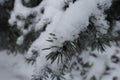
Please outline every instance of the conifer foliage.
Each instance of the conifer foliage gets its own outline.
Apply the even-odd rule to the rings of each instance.
[[[0,16],[0,49],[6,49],[14,52],[15,51],[19,52],[24,53],[26,61],[35,65],[34,73],[31,79],[34,80],[118,80],[120,79],[119,75],[120,69],[119,70],[120,64],[119,66],[120,60],[120,42],[119,44],[120,38],[120,0],[0,0],[0,11],[1,9]]]

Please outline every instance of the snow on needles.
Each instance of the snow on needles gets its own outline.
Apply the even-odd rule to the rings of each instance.
[[[31,47],[28,52],[28,54],[31,54],[31,51],[35,49],[35,50],[39,51],[40,54],[42,51],[42,49],[46,48],[50,48],[52,46],[56,46],[61,47],[63,42],[67,41],[71,41],[77,38],[79,33],[81,32],[79,31],[82,31],[88,26],[89,22],[89,18],[92,14],[96,14],[97,9],[98,10],[97,6],[98,8],[97,4],[102,4],[98,2],[100,1],[94,0],[79,0],[74,3],[75,4],[70,4],[69,8],[67,8],[67,10],[63,12],[63,10],[61,8],[64,6],[62,5],[60,6],[59,4],[63,4],[63,1],[59,0],[55,3],[60,3],[57,5],[53,6],[54,4],[52,4],[52,7],[48,7],[47,11],[43,17],[45,16],[46,18],[43,20],[47,20],[51,23],[47,25],[46,31],[41,34],[37,40],[35,40],[31,46]],[[52,40],[54,41],[51,43],[45,40],[49,40],[49,37],[51,41]],[[54,34],[56,36],[51,36],[50,33]],[[51,21],[51,16],[49,15],[53,14],[52,16],[52,20]],[[107,1],[111,1],[110,0],[106,0],[106,2],[107,4]],[[54,2],[54,0],[50,0],[52,1]],[[41,22],[41,21],[39,23],[43,24]],[[86,4],[87,2],[87,6]],[[59,8],[57,8],[55,7],[57,7]],[[47,24],[46,22],[45,24]],[[54,8],[53,7],[54,7],[56,8]],[[53,13],[54,11],[54,14]]]
[[[53,48],[48,51],[45,52],[45,51],[41,49],[47,48],[51,48],[49,47],[56,46],[61,47],[64,42],[67,41],[71,41],[77,38],[79,33],[81,32],[79,31],[82,31],[88,26],[89,22],[89,18],[92,14],[96,13],[96,10],[98,10],[97,6],[98,2],[95,0],[80,0],[78,1],[73,4],[71,4],[69,8],[64,12],[60,11],[56,12],[56,15],[54,15],[52,22],[47,26],[46,31],[42,33],[36,41],[34,41],[30,48],[28,52],[29,57],[33,56],[32,55],[32,51],[34,50],[38,51],[39,54],[40,52],[40,56],[38,58],[38,68],[40,68],[39,61],[40,63],[43,57],[42,55],[46,56],[47,55],[51,52],[57,49],[55,48]],[[45,40],[49,40],[50,37],[50,40],[54,40],[53,41],[52,43]],[[49,61],[45,61],[44,59],[44,64],[49,63]],[[51,36],[50,33],[55,34],[55,36]],[[87,2],[87,6],[86,4]]]
[[[37,7],[33,8],[28,8],[22,5],[22,0],[15,0],[15,4],[14,9],[11,13],[11,18],[10,16],[9,23],[12,25],[17,25],[17,27],[20,31],[21,29],[22,35],[18,38],[17,43],[17,44],[21,45],[23,43],[24,37],[27,34],[32,30],[38,31],[43,29],[46,24],[47,26],[45,30],[46,31],[41,32],[41,33],[38,38],[34,41],[29,49],[27,54],[26,56],[27,58],[31,58],[33,54],[33,51],[37,51],[39,53],[39,57],[37,59],[37,63],[36,61],[37,66],[37,70],[35,71],[39,71],[38,68],[39,69],[47,64],[50,64],[50,62],[46,60],[46,55],[53,51],[56,51],[57,49],[56,47],[54,48],[53,46],[62,47],[64,42],[67,41],[72,41],[77,38],[79,33],[85,29],[89,24],[89,20],[90,16],[94,15],[95,16],[99,16],[97,17],[98,21],[94,23],[96,23],[96,25],[100,25],[102,24],[105,26],[101,27],[100,26],[100,30],[101,28],[105,29],[108,28],[107,23],[106,21],[105,23],[105,16],[103,12],[102,11],[107,8],[111,6],[110,5],[111,0],[78,0],[74,3],[70,2],[68,3],[69,7],[64,10],[65,2],[66,1],[71,1],[69,0],[43,0]],[[25,22],[30,14],[34,14],[35,16],[32,20],[31,24],[30,25],[29,24],[27,30],[25,27]],[[102,6],[103,9],[99,9],[98,7],[98,3],[101,7]],[[46,50],[42,50],[46,48],[50,48],[52,49]],[[58,65],[54,63],[52,66],[54,67]],[[48,42],[51,40],[53,42]],[[101,19],[100,17],[102,15]],[[44,12],[39,12],[42,11]],[[98,14],[102,14],[100,15]],[[51,48],[52,46],[53,48]],[[101,23],[98,23],[99,22]]]

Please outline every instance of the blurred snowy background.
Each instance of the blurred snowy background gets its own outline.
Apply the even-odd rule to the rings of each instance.
[[[26,63],[25,60],[22,55],[17,55],[16,57],[13,55],[8,55],[6,51],[0,51],[0,80],[30,80],[31,76],[33,72],[33,66]]]

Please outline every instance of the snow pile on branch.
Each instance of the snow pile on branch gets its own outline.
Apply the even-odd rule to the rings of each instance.
[[[71,41],[77,38],[79,33],[81,32],[79,31],[82,31],[88,26],[89,22],[89,18],[93,13],[93,15],[98,13],[95,12],[99,10],[97,4],[101,4],[102,2],[98,3],[100,2],[95,0],[90,1],[92,0],[79,0],[81,1],[77,1],[73,4],[70,4],[69,8],[64,11],[64,12],[60,10],[59,9],[57,13],[56,11],[56,15],[54,14],[52,22],[49,24],[48,25],[45,32],[42,33],[37,40],[33,42],[33,45],[32,43],[30,50],[29,48],[28,54],[31,54],[32,50],[35,50],[39,52],[40,53],[42,53],[43,50],[41,49],[53,47],[54,46],[61,47],[64,42],[69,40],[70,41]],[[52,43],[51,43],[45,40],[50,40],[48,39],[52,40]],[[44,20],[49,20],[50,17],[48,17]],[[49,11],[48,9],[47,15],[49,15]],[[105,1],[107,4],[110,0],[109,1]],[[51,9],[50,7],[50,11],[54,11]],[[87,3],[87,4],[85,7],[84,5]],[[60,5],[56,6],[56,7],[60,7],[58,6]],[[105,27],[109,28],[106,26],[105,26]],[[103,17],[105,18],[104,15]],[[105,24],[107,25],[106,22]],[[57,2],[56,3],[57,5]]]
[[[55,62],[52,66],[50,63],[51,62],[46,60],[46,55],[47,55],[51,52],[55,51],[60,47],[62,47],[64,42],[67,41],[71,41],[75,40],[80,32],[86,29],[89,24],[89,18],[92,16],[94,16],[96,20],[93,19],[93,21],[100,31],[102,33],[106,33],[106,29],[108,29],[108,24],[104,17],[106,17],[103,11],[109,8],[111,4],[111,0],[78,0],[74,3],[73,4],[72,0],[44,0],[36,7],[32,8],[28,8],[24,6],[23,7],[22,0],[15,0],[14,10],[11,12],[11,16],[9,20],[9,23],[12,25],[17,25],[17,27],[22,33],[22,35],[18,38],[16,43],[20,45],[23,44],[24,38],[29,32],[33,30],[37,31],[41,31],[41,33],[38,38],[34,41],[29,49],[27,54],[27,58],[31,58],[35,57],[33,53],[36,52],[38,53],[39,57],[37,57],[36,65],[36,73],[40,73],[39,72],[44,66],[49,65],[53,67],[56,67],[57,65]],[[98,60],[103,66],[105,64]],[[65,8],[66,5],[68,5],[69,6]],[[50,49],[46,51],[45,49]],[[32,18],[29,17],[32,15]],[[101,69],[103,68],[105,67],[101,67]],[[98,73],[101,74],[103,73]],[[27,28],[26,26],[27,24]],[[102,24],[102,28],[101,26]]]

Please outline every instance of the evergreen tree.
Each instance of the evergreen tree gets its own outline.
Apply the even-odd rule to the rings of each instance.
[[[120,58],[118,53],[120,53],[119,45],[120,35],[120,0],[5,0],[0,3],[0,11],[1,9],[0,16],[0,49],[6,49],[11,51],[15,51],[23,53],[26,57],[26,61],[31,64],[36,65],[34,73],[31,80],[50,80],[48,79],[55,80],[120,80],[119,73],[116,73],[119,67]],[[112,48],[113,52],[110,52]]]

